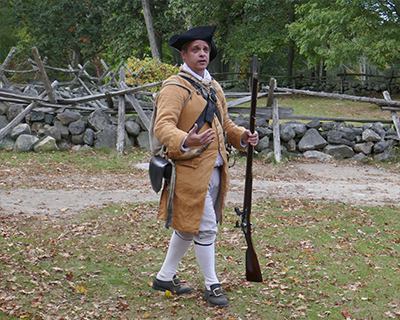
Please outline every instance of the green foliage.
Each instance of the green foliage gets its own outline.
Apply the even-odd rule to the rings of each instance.
[[[263,61],[263,73],[277,73],[282,74],[285,66],[289,40],[288,31],[284,26],[290,22],[290,14],[293,9],[292,3],[298,1],[280,0],[273,1],[265,0],[237,0],[233,1],[217,0],[206,1],[194,0],[188,1],[170,0],[168,14],[176,21],[174,33],[179,33],[190,27],[200,25],[213,24],[217,25],[215,40],[224,62],[229,62],[238,70],[242,71],[248,69],[248,62],[255,53]]]
[[[13,8],[15,17],[19,20],[22,28],[26,27],[29,31],[29,42],[23,42],[21,38],[20,44],[25,48],[29,49],[33,46],[37,46],[42,56],[48,56],[49,60],[54,64],[61,63],[64,65],[74,60],[81,63],[86,59],[94,57],[100,52],[104,50],[103,44],[104,29],[103,31],[104,22],[108,17],[103,8],[104,1],[99,0],[89,1],[47,0],[41,1],[9,0],[10,6]]]
[[[385,1],[360,0],[352,1],[339,0],[333,1],[311,0],[298,6],[296,12],[298,19],[288,27],[290,34],[295,40],[302,54],[307,57],[310,66],[318,66],[323,60],[329,69],[345,63],[356,63],[361,56],[366,56],[369,61],[383,68],[396,61],[400,58],[400,37],[398,31],[399,25],[398,14],[400,7],[393,2]]]
[[[13,36],[13,32],[14,28],[16,22],[14,18],[11,14],[11,9],[7,8],[3,8],[0,4],[0,19],[1,23],[0,34],[0,64],[2,63],[8,54],[11,48],[16,45],[17,41]]]
[[[146,26],[141,11],[141,1],[139,0],[128,1],[120,0],[114,0],[112,1],[108,1],[104,4],[106,13],[107,11],[109,16],[105,23],[105,33],[106,37],[109,41],[107,50],[105,54],[111,61],[116,60],[125,60],[133,56],[140,57],[150,52],[148,47]]]
[[[216,24],[218,28],[215,35],[215,41],[221,53],[222,62],[228,62],[235,71],[248,68],[248,60],[256,53],[262,61],[261,74],[283,75],[290,57],[292,45],[296,48],[294,63],[299,70],[305,68],[304,56],[310,68],[320,66],[323,62],[330,70],[345,64],[357,64],[360,57],[366,57],[368,62],[384,68],[397,63],[400,57],[400,36],[398,32],[400,8],[398,2],[383,0],[306,0],[230,0],[162,0],[150,2],[155,35],[161,49],[163,62],[176,63],[167,44],[169,37],[195,26]],[[141,0],[100,0],[86,1],[52,0],[35,1],[31,0],[4,0],[0,12],[2,27],[0,31],[0,61],[9,51],[12,45],[16,45],[19,52],[31,56],[31,46],[36,46],[43,57],[47,55],[50,64],[63,66],[67,63],[83,62],[88,60],[97,61],[103,57],[110,66],[134,56],[141,59],[150,54],[150,50],[146,26],[143,15]]]
[[[154,59],[149,57],[144,58],[146,59],[141,60],[136,58],[132,58],[128,59],[127,65],[129,68],[135,75],[138,74],[138,76],[133,76],[127,77],[126,82],[131,85],[135,85],[139,86],[147,84],[152,83],[163,81],[172,75],[179,73],[179,68],[162,62],[158,59]],[[160,88],[153,88],[152,91],[158,91]]]
[[[243,1],[243,5],[241,9],[243,13],[238,20],[236,25],[232,28],[232,32],[227,40],[226,53],[230,56],[235,56],[240,59],[257,54],[262,58],[266,58],[272,54],[278,48],[287,45],[287,33],[285,26],[288,22],[290,6],[287,6],[286,1],[266,1]]]

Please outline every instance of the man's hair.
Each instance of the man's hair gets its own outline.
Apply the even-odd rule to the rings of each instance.
[[[188,46],[190,42],[187,42],[189,43],[184,44],[181,49],[182,50],[186,52],[187,54]]]

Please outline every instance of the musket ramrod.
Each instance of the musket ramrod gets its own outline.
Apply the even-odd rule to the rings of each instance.
[[[252,229],[252,225],[250,221],[252,193],[252,179],[253,181],[252,173],[253,151],[253,146],[248,143],[247,151],[246,174],[245,181],[244,200],[243,211],[240,211],[238,207],[235,207],[235,211],[241,218],[241,223],[236,222],[236,227],[240,227],[244,233],[247,245],[246,256],[246,277],[247,281],[258,282],[262,282],[262,276],[257,256],[253,244],[251,236]],[[253,60],[252,92],[251,99],[250,119],[249,130],[254,134],[255,127],[256,107],[257,103],[258,89],[257,55],[254,55]]]

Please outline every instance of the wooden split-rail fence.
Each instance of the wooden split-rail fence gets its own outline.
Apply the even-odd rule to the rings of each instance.
[[[154,93],[147,91],[153,88],[161,86],[162,82],[151,83],[143,86],[129,87],[126,83],[126,73],[134,77],[139,75],[140,71],[135,75],[124,62],[120,63],[114,72],[102,59],[101,62],[105,70],[100,77],[90,76],[86,70],[89,64],[79,65],[76,70],[70,66],[66,69],[56,68],[46,65],[46,59],[42,60],[36,47],[32,48],[34,60],[29,60],[32,66],[32,70],[20,71],[6,69],[8,68],[17,49],[12,48],[0,68],[0,101],[12,102],[27,106],[24,110],[5,127],[0,130],[0,141],[35,108],[46,108],[56,113],[62,112],[66,109],[76,109],[84,111],[93,111],[97,108],[83,106],[84,103],[91,102],[106,112],[118,113],[117,150],[120,155],[123,151],[125,133],[125,115],[128,107],[129,112],[137,114],[148,130],[151,123],[144,110],[153,108],[153,103],[140,101],[134,96],[139,94],[149,96],[150,100]],[[397,114],[400,109],[400,101],[392,101],[388,92],[384,92],[384,99],[373,98],[318,92],[277,87],[275,78],[271,78],[270,85],[263,88],[267,92],[260,92],[257,98],[268,97],[266,106],[258,106],[256,116],[268,120],[273,120],[275,155],[276,160],[280,162],[279,131],[279,121],[288,119],[297,120],[313,120],[367,122],[373,122],[380,121],[385,123],[392,122],[388,120],[339,118],[293,115],[293,109],[278,107],[278,95],[298,94],[325,97],[334,99],[358,101],[377,104],[384,110],[391,111],[393,122],[400,138],[400,126]],[[81,86],[86,93],[84,97],[64,98],[58,97],[55,93],[56,88],[61,84],[56,80],[51,83],[46,70],[69,73],[74,76],[73,80],[67,83],[68,86]],[[41,80],[45,89],[42,94],[35,96],[27,93],[31,84],[27,84],[22,92],[8,89],[12,86],[5,74],[14,74],[16,73],[35,73],[35,80]],[[250,92],[243,92],[239,93],[226,93],[226,98],[233,99],[227,102],[228,112],[238,114],[249,114],[249,108],[239,106],[252,100]],[[113,97],[118,97],[118,108],[114,107]]]

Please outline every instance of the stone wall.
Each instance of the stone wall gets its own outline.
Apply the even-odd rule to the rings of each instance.
[[[280,79],[279,86],[286,88],[331,93],[340,93],[358,96],[373,96],[379,94],[379,95],[386,91],[390,92],[391,94],[396,95],[400,93],[400,83],[388,83],[380,81],[366,81],[362,82],[357,80],[352,80],[341,82],[339,80],[335,81],[331,80],[327,81],[306,80],[296,80],[296,82],[290,82]],[[240,80],[238,81],[221,81],[220,83],[225,92],[234,91],[249,91],[249,80]],[[261,88],[269,85],[269,80],[267,81],[260,81]]]
[[[323,122],[316,120],[307,123],[293,121],[282,123],[280,127],[281,150],[283,155],[309,158],[307,159],[326,160],[334,158],[349,158],[358,161],[368,158],[372,158],[381,161],[387,161],[391,160],[398,154],[399,138],[392,125],[384,125],[379,122],[359,126],[355,126],[341,122]],[[268,157],[273,157],[273,152],[271,146],[273,139],[273,132],[271,128],[260,125],[257,129],[261,140],[255,149]]]
[[[334,93],[340,93],[352,95],[356,95],[367,96],[376,94],[380,94],[385,91],[388,91],[392,94],[398,94],[400,91],[400,84],[389,84],[382,82],[376,82],[372,81],[367,83],[362,83],[358,81],[347,81],[342,84],[339,82],[333,82],[331,81],[327,83],[326,82],[304,81],[298,81],[295,85],[293,84],[287,86],[296,89],[325,92]],[[286,83],[282,84],[285,86]]]
[[[334,158],[351,158],[355,160],[361,160],[368,157],[377,159],[381,161],[388,161],[396,155],[399,145],[399,139],[392,125],[384,125],[380,122],[355,126],[341,122],[324,122],[315,120],[307,123],[295,121],[284,122],[280,124],[280,130],[281,150],[283,155],[322,160]],[[105,113],[101,108],[88,114],[68,110],[57,114],[44,112],[39,109],[33,111],[26,116],[24,121],[15,127],[7,137],[0,141],[0,148],[9,150],[20,151],[87,150],[94,148],[102,148],[115,149],[117,138],[117,117]],[[139,147],[145,150],[149,150],[148,137],[148,132],[140,119],[136,116],[130,116],[125,123],[125,148]],[[273,135],[272,124],[269,124],[268,120],[258,119],[256,125],[260,140],[255,149],[258,153],[273,158]],[[16,104],[0,102],[0,129],[4,127],[22,111],[23,107]],[[241,115],[232,119],[236,124],[248,127],[248,119]],[[146,111],[147,116],[151,119],[151,111]]]
[[[9,150],[20,151],[53,151],[58,150],[62,151],[75,150],[89,150],[92,148],[102,148],[115,149],[117,140],[117,117],[111,116],[100,108],[89,114],[68,110],[58,114],[50,113],[46,113],[40,110],[34,110],[28,114],[23,122],[14,127],[10,134],[0,141],[0,148]],[[148,135],[145,127],[141,121],[135,116],[130,116],[125,123],[125,148],[142,145],[147,148],[146,142]],[[15,118],[23,109],[21,106],[0,102],[0,129],[4,128],[7,124]]]

